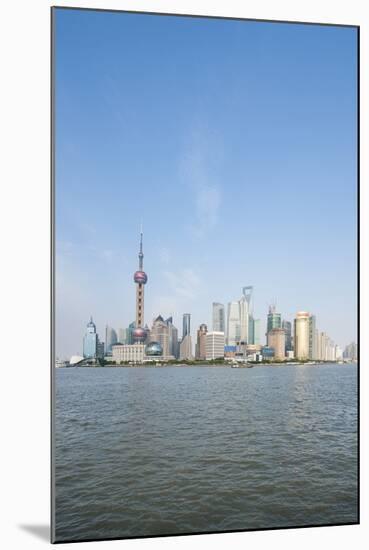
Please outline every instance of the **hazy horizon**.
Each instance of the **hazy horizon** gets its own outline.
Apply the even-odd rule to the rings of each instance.
[[[157,315],[172,316],[181,336],[183,312],[191,313],[192,338],[203,321],[211,329],[212,301],[226,304],[241,297],[243,286],[254,286],[254,317],[261,319],[260,339],[263,344],[268,306],[273,302],[283,318],[292,322],[297,311],[306,310],[316,315],[318,329],[327,333],[341,348],[357,338],[357,38],[355,28],[192,18],[56,9],[55,53],[56,127],[56,355],[65,358],[82,351],[82,339],[91,314],[101,339],[105,341],[105,325],[125,329],[135,318],[135,286],[132,273],[137,269],[140,223],[144,231],[144,268],[149,277],[145,290],[145,321],[149,326]]]

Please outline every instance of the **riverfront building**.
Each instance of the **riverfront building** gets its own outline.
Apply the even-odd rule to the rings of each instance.
[[[309,358],[310,324],[310,316],[308,312],[298,312],[295,319],[294,324],[294,346],[295,358],[301,360],[305,360]]]
[[[96,326],[93,321],[92,316],[91,316],[90,320],[87,326],[86,332],[83,341],[83,358],[96,358],[98,355],[98,345],[99,341],[97,332],[96,331]]]
[[[357,353],[357,344],[354,342],[351,343],[345,347],[343,354],[343,358],[350,360],[356,361],[357,359],[358,354]]]
[[[235,346],[240,340],[240,321],[239,302],[233,301],[228,303],[227,318],[227,346]]]
[[[281,314],[276,312],[276,308],[275,305],[270,305],[269,308],[269,312],[267,318],[267,334],[272,330],[276,328],[281,328]]]
[[[316,323],[316,319],[315,315],[310,315],[309,320],[309,358],[314,360],[318,359],[317,352],[317,336]]]
[[[199,360],[203,360],[206,359],[206,345],[207,325],[205,324],[201,324],[197,332],[197,337],[195,354],[195,358]]]
[[[268,347],[273,348],[274,350],[274,360],[285,360],[285,332],[283,328],[274,328],[268,332],[267,338],[268,340]]]
[[[212,332],[207,332],[206,337],[206,360],[212,360],[220,358],[224,358],[224,349],[225,341],[224,332],[216,331],[210,331]]]
[[[175,358],[179,358],[179,351],[178,334],[178,330],[173,324],[173,318],[169,317],[165,322],[168,328],[169,348],[169,354]]]
[[[170,356],[170,351],[169,330],[168,325],[160,314],[154,321],[150,333],[150,340],[160,343],[163,351],[163,356]]]
[[[283,320],[282,323],[282,328],[284,329],[285,333],[285,348],[286,356],[288,351],[293,351],[292,340],[292,327],[291,322],[287,321],[288,320]]]
[[[112,346],[112,360],[119,364],[122,362],[126,362],[141,363],[144,361],[145,353],[145,345],[142,343],[138,343],[134,344],[120,344]]]
[[[213,331],[216,331],[225,332],[225,314],[224,305],[220,303],[216,302],[213,302],[212,307],[212,327]]]
[[[192,360],[193,358],[192,345],[192,341],[191,336],[192,335],[188,334],[181,340],[180,347],[180,359],[183,360]]]
[[[105,353],[108,354],[112,352],[112,346],[116,344],[118,341],[118,339],[116,331],[111,327],[107,325],[106,324],[105,335]]]

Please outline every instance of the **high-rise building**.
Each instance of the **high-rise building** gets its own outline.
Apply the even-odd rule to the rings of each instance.
[[[112,351],[112,346],[116,344],[118,341],[118,339],[116,331],[111,327],[107,325],[106,324],[105,335],[105,353],[109,355]]]
[[[291,322],[287,321],[288,320],[283,320],[282,325],[283,330],[284,328],[285,334],[285,352],[291,351],[293,350],[292,341],[292,327]]]
[[[191,335],[190,334],[186,334],[186,336],[181,340],[180,347],[180,359],[183,360],[192,360],[193,358],[192,345]]]
[[[98,338],[97,347],[97,357],[100,359],[104,359],[105,353],[105,346],[104,342],[100,342]]]
[[[256,345],[260,345],[260,319],[253,319],[253,340],[252,344]]]
[[[309,320],[309,358],[314,360],[317,359],[317,351],[316,330],[316,319],[315,315],[310,315]]]
[[[128,343],[127,338],[127,329],[119,328],[118,331],[118,341],[120,344],[124,344]]]
[[[184,313],[183,316],[183,323],[182,340],[189,334],[191,334],[191,330],[190,323],[191,314],[187,313]]]
[[[268,342],[268,347],[273,348],[274,350],[274,358],[277,360],[284,360],[286,355],[285,348],[285,332],[283,328],[274,328],[269,331],[267,336]]]
[[[304,360],[309,358],[309,344],[310,324],[309,320],[310,316],[308,312],[298,312],[295,319],[294,324],[294,350],[296,359]]]
[[[212,307],[212,327],[213,331],[218,331],[225,332],[225,314],[224,305],[220,303],[217,302],[213,302]]]
[[[356,361],[358,357],[357,346],[358,345],[354,342],[351,342],[350,344],[346,346],[343,353],[343,357],[346,359]]]
[[[202,323],[197,331],[197,338],[195,356],[196,359],[202,360],[206,359],[206,343],[207,325]]]
[[[228,303],[227,320],[227,346],[234,346],[240,341],[241,337],[240,315],[239,306],[239,301],[233,301]]]
[[[276,309],[275,305],[270,305],[269,308],[269,312],[267,318],[267,334],[273,329],[277,328],[281,328],[281,315],[280,313],[276,313]]]
[[[96,326],[93,321],[92,315],[88,324],[87,325],[87,329],[83,341],[83,358],[96,358],[98,349],[98,336],[96,332]]]
[[[141,343],[145,341],[147,336],[144,326],[144,288],[147,281],[147,274],[143,270],[143,260],[144,256],[143,251],[143,234],[141,230],[140,238],[139,259],[139,266],[138,270],[134,273],[134,281],[136,285],[136,313],[135,328],[133,331],[133,341],[136,343]]]
[[[169,330],[168,324],[166,323],[160,314],[154,321],[150,333],[150,340],[160,343],[163,351],[163,356],[166,357],[173,354],[170,353]]]
[[[250,343],[250,336],[249,331],[250,327],[249,324],[250,316],[252,319],[252,306],[253,286],[246,286],[242,288],[242,296],[239,302],[240,329],[240,341],[246,344]]]
[[[206,360],[212,360],[222,358],[224,358],[224,347],[225,343],[224,332],[216,331],[206,332]]]
[[[164,322],[166,323],[168,327],[169,345],[169,354],[176,358],[180,357],[179,356],[178,330],[173,324],[173,319],[174,318],[170,317]]]

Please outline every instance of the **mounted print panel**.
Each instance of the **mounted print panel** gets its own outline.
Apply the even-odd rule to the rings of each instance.
[[[357,351],[358,103],[358,27],[63,8],[52,9],[54,247],[52,405],[52,541],[62,542],[347,524],[358,523],[358,355]]]

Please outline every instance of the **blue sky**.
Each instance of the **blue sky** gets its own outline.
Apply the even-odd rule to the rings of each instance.
[[[93,315],[102,339],[106,323],[116,328],[127,326],[135,317],[135,290],[132,276],[136,268],[140,222],[144,227],[144,265],[148,274],[144,317],[150,326],[153,316],[173,314],[177,326],[181,329],[183,312],[192,312],[192,334],[201,322],[211,323],[211,302],[239,299],[243,285],[254,285],[254,316],[261,319],[263,332],[268,305],[273,301],[284,318],[292,320],[297,310],[309,310],[317,316],[317,325],[342,346],[356,338],[356,222],[357,141],[356,110],[356,29],[349,28],[145,15],[58,9],[56,17],[56,355],[67,357],[82,350],[82,339],[89,316]]]

